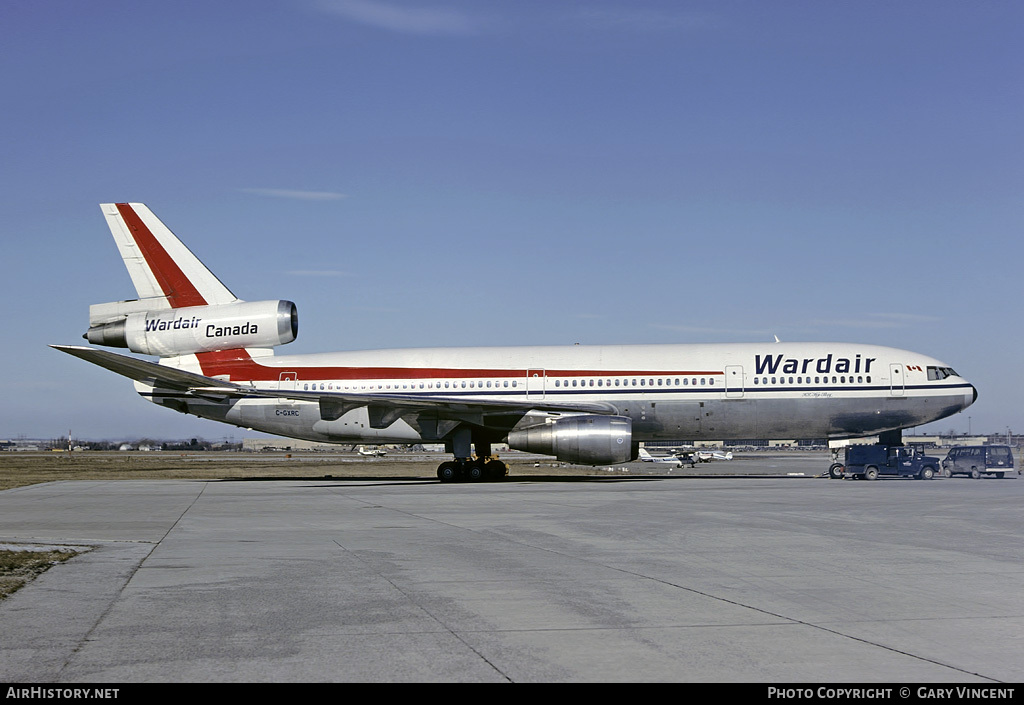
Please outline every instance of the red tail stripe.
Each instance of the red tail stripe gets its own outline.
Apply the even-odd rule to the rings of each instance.
[[[120,203],[115,205],[131,231],[134,239],[172,308],[203,305],[208,303],[162,246],[131,206],[126,203]]]

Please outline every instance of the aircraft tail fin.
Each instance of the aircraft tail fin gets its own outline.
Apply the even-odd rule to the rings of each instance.
[[[146,205],[139,203],[109,203],[100,205],[140,299],[146,301],[149,308],[173,308],[232,303],[239,300],[227,288],[152,212]]]

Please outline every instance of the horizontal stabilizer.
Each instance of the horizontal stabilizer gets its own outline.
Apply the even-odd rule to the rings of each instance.
[[[190,372],[131,357],[93,348],[81,346],[51,345],[51,347],[87,361],[131,379],[153,386],[175,390],[228,394],[245,394],[247,389],[243,387]]]

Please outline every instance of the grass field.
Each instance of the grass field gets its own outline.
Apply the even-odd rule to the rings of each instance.
[[[181,479],[205,480],[226,479],[304,479],[347,478],[436,479],[437,465],[450,457],[445,453],[397,453],[381,458],[364,458],[354,453],[272,453],[204,452],[197,453],[121,451],[13,452],[0,454],[0,491],[37,483],[66,480]],[[512,454],[504,457],[514,475],[607,475],[606,469],[562,464],[526,455]]]
[[[2,600],[57,563],[67,560],[77,555],[80,551],[74,549],[30,550],[26,546],[26,550],[18,550],[0,549],[0,600]]]

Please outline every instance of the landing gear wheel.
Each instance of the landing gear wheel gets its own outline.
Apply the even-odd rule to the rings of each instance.
[[[841,463],[833,463],[830,467],[828,473],[830,479],[842,479],[844,475],[844,465]]]
[[[508,468],[506,464],[499,460],[489,460],[484,466],[485,479],[492,481],[502,480],[508,475]]]
[[[484,469],[479,462],[473,462],[468,468],[468,480],[476,482],[484,478]]]
[[[455,482],[458,478],[458,466],[453,462],[444,462],[438,468],[437,475],[441,482]]]

